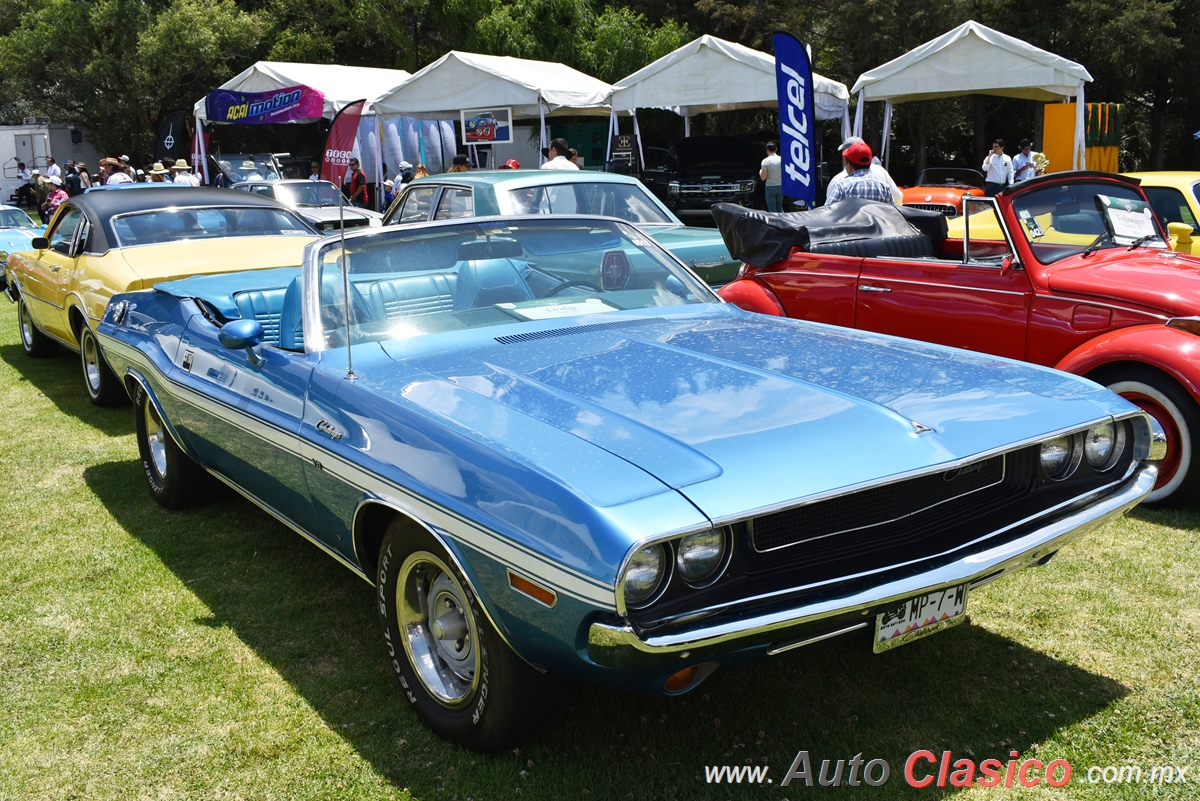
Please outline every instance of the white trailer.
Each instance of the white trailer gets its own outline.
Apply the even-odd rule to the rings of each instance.
[[[78,126],[60,123],[51,123],[47,117],[27,117],[21,125],[0,125],[0,203],[7,203],[21,183],[17,177],[18,163],[24,163],[29,170],[38,169],[45,173],[48,157],[53,157],[61,167],[69,160],[86,162],[90,172],[98,172],[101,154],[89,140],[88,132]]]

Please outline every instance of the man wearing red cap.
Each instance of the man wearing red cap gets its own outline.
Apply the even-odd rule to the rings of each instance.
[[[890,187],[876,177],[871,171],[872,151],[865,142],[857,141],[841,150],[846,173],[845,177],[830,186],[827,196],[826,206],[847,197],[853,197],[894,204],[894,200]]]

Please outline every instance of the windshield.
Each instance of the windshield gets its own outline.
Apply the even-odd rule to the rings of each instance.
[[[976,170],[960,168],[931,168],[923,171],[918,180],[918,184],[923,186],[936,185],[967,185],[983,189],[984,183],[984,176]]]
[[[17,209],[0,209],[0,228],[38,228],[25,213]]]
[[[345,344],[346,280],[349,284],[350,337],[353,342],[395,339],[481,327],[513,326],[523,322],[583,317],[594,318],[626,310],[716,302],[712,291],[636,228],[616,221],[571,218],[513,219],[480,218],[451,224],[383,229],[364,236],[346,237],[344,252],[340,238],[323,239],[307,257],[305,280],[317,274],[321,289],[319,303],[306,290],[306,307],[318,308],[326,345]]]
[[[1059,185],[1022,193],[1013,199],[1013,210],[1020,223],[1018,230],[1030,244],[1032,252],[1040,263],[1049,264],[1071,255],[1108,248],[1136,246],[1158,248],[1168,247],[1154,221],[1152,210],[1139,190],[1122,184],[1103,182],[1082,182],[1065,186]],[[1130,222],[1140,222],[1142,227],[1130,227]]]
[[[125,215],[115,218],[112,225],[117,238],[117,247],[126,247],[196,239],[259,236],[292,235],[312,236],[312,231],[291,213],[272,208],[186,208],[162,210]]]
[[[294,207],[335,207],[339,205],[340,190],[331,182],[325,181],[306,181],[304,182],[282,183],[275,186],[276,198],[287,205]]]
[[[228,179],[232,183],[249,180],[273,180],[283,177],[277,161],[272,153],[230,153],[212,157],[221,171]]]
[[[639,185],[595,182],[573,182],[574,183],[526,187],[501,190],[507,199],[510,212],[516,214],[590,214],[615,217],[638,224],[679,224],[657,205],[652,195]]]

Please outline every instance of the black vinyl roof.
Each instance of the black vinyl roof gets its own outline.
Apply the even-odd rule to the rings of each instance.
[[[71,198],[62,207],[74,206],[80,209],[93,226],[86,249],[93,253],[105,253],[117,243],[112,226],[113,217],[125,214],[173,208],[255,208],[262,207],[282,210],[295,217],[295,213],[276,200],[243,191],[224,188],[179,186],[166,188],[151,188],[109,189],[84,193]]]

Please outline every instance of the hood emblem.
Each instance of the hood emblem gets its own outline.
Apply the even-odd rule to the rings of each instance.
[[[921,434],[933,431],[933,429],[920,423],[916,421],[909,421],[917,434]]]

